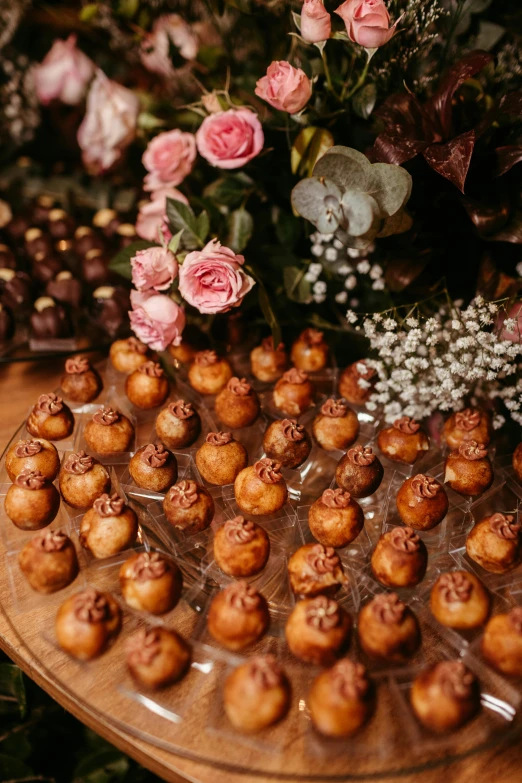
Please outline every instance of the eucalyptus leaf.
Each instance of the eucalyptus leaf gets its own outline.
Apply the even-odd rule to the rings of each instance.
[[[335,232],[335,236],[347,247],[362,250],[366,249],[375,239],[379,230],[378,225],[373,227],[365,234],[358,237],[353,236],[349,232],[339,229]]]
[[[383,163],[376,163],[371,166],[371,181],[369,191],[377,202],[381,211],[381,217],[388,217],[394,214],[401,209],[408,200],[411,194],[412,182],[411,175],[402,167],[391,164]]]
[[[377,235],[378,238],[383,238],[389,236],[406,232],[411,228],[413,221],[410,215],[403,209],[401,209],[392,216],[385,219]]]
[[[351,235],[357,237],[365,235],[379,219],[379,209],[375,200],[370,196],[359,191],[346,190],[341,199],[342,209],[346,222],[346,231]]]
[[[313,177],[325,177],[333,181],[343,190],[348,188],[353,189],[358,189],[367,192],[370,179],[371,163],[359,152],[357,156],[347,155],[338,151],[339,147],[332,147],[318,160],[313,170]]]
[[[309,220],[323,233],[329,233],[336,230],[342,218],[342,211],[340,201],[342,197],[342,190],[332,181],[325,178],[312,177],[303,180],[296,185],[292,192],[292,205],[301,216]]]
[[[249,212],[243,208],[240,208],[231,213],[228,220],[229,232],[226,244],[237,253],[241,252],[246,246],[252,235],[254,224],[253,218]]]
[[[377,97],[377,89],[375,83],[368,83],[353,96],[352,103],[353,109],[358,116],[366,120],[370,117],[374,109]]]
[[[115,272],[126,279],[130,280],[132,278],[132,274],[130,260],[135,256],[138,251],[158,246],[158,243],[154,243],[144,240],[138,240],[123,248],[113,257],[109,263],[109,269]]]

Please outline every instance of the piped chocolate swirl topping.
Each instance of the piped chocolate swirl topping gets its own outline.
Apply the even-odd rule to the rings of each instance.
[[[90,471],[94,467],[96,460],[91,456],[87,454],[84,450],[79,450],[81,451],[69,455],[64,463],[63,468],[65,472],[75,475],[82,475]]]
[[[351,499],[350,493],[340,488],[333,489],[329,488],[323,491],[321,498],[322,503],[329,508],[338,509],[346,508],[349,506]]]
[[[105,595],[93,588],[88,588],[75,596],[74,603],[74,612],[77,618],[83,622],[94,623],[102,622],[109,618],[109,605]]]
[[[127,642],[126,648],[127,652],[127,660],[130,665],[137,665],[150,666],[161,650],[161,635],[158,629],[154,628],[140,628]]]
[[[303,341],[308,345],[311,346],[317,345],[322,343],[324,335],[322,331],[317,330],[313,328],[307,328],[301,333],[300,338]]]
[[[31,468],[26,468],[19,473],[14,482],[16,485],[25,489],[34,490],[39,490],[45,487],[46,481],[46,477],[39,471],[29,469]]]
[[[249,663],[250,674],[255,684],[262,690],[268,690],[280,686],[283,681],[283,674],[282,670],[274,656],[269,654],[264,656],[257,656],[251,659]]]
[[[354,700],[363,698],[367,693],[369,689],[369,682],[366,670],[362,664],[352,661],[347,658],[343,658],[334,665],[330,671],[330,674],[333,688],[344,698],[348,700]]]
[[[204,367],[213,365],[218,362],[218,357],[216,352],[212,350],[206,350],[196,353],[194,360],[197,365]]]
[[[405,604],[395,592],[378,594],[371,602],[372,613],[384,624],[389,625],[401,623],[404,617],[407,608]]]
[[[367,446],[358,445],[348,450],[347,455],[348,458],[351,463],[361,467],[366,467],[370,465],[375,461],[376,457],[371,447]]]
[[[436,681],[438,681],[443,691],[447,696],[461,700],[467,699],[471,696],[476,680],[475,676],[462,661],[442,661],[435,666],[434,672]]]
[[[261,344],[264,351],[267,352],[284,352],[285,348],[284,344],[281,341],[275,349],[273,339],[271,336],[263,339]]]
[[[420,429],[420,424],[416,422],[412,417],[403,416],[393,422],[393,427],[401,432],[405,434],[414,434]]]
[[[418,474],[412,479],[411,484],[414,495],[421,499],[431,499],[435,497],[441,488],[441,486],[437,480],[429,476],[422,474]]]
[[[263,458],[255,463],[253,467],[260,480],[267,484],[275,484],[282,480],[281,463],[275,461],[269,458]]]
[[[110,407],[105,407],[103,406],[93,414],[92,420],[94,423],[99,424],[106,426],[110,426],[116,423],[120,418],[120,413],[116,410]]]
[[[91,369],[90,363],[86,357],[79,356],[75,356],[70,358],[66,360],[65,365],[65,372],[68,374],[83,374]]]
[[[95,500],[93,504],[93,508],[99,516],[106,518],[115,516],[119,516],[123,513],[125,506],[125,501],[116,492],[111,495],[107,493],[103,493],[100,497]]]
[[[131,574],[131,578],[139,582],[143,582],[158,579],[164,575],[171,567],[169,562],[158,552],[141,552],[133,563]]]
[[[488,451],[484,444],[479,443],[475,440],[470,440],[459,445],[458,453],[466,459],[470,461],[474,461],[486,458],[488,453]]]
[[[211,445],[216,446],[222,446],[228,444],[234,440],[233,436],[231,432],[219,431],[221,432],[209,432],[206,437],[206,442]]]
[[[43,447],[39,441],[33,440],[24,440],[17,444],[14,451],[14,455],[18,458],[22,458],[34,456],[42,451]]]
[[[170,453],[162,444],[148,444],[141,453],[140,460],[149,467],[156,468],[163,467],[169,459]]]
[[[450,572],[441,575],[438,584],[438,589],[444,601],[448,603],[465,603],[470,599],[473,587],[471,582],[466,573],[460,572]]]
[[[184,509],[188,509],[196,503],[198,499],[198,488],[196,482],[189,480],[181,480],[181,481],[169,489],[168,495],[173,506]]]
[[[341,620],[341,616],[339,604],[334,600],[322,595],[310,600],[305,609],[305,622],[312,627],[324,632],[326,632],[340,625]]]
[[[321,544],[317,544],[312,547],[307,556],[308,562],[313,571],[319,574],[333,573],[340,565],[340,558],[332,547],[325,547]]]
[[[467,408],[461,411],[460,411],[455,414],[455,425],[457,429],[465,431],[470,431],[479,426],[481,417],[480,412],[472,408]]]
[[[224,523],[224,528],[226,537],[231,544],[245,544],[250,542],[256,537],[256,526],[254,522],[241,516],[236,516],[235,518],[228,520]]]
[[[227,389],[233,394],[239,397],[244,397],[250,395],[252,391],[251,385],[247,382],[246,378],[240,378],[233,376],[229,381],[227,385]]]
[[[514,629],[517,633],[522,634],[522,607],[513,607],[508,614],[508,619],[510,624]]]
[[[258,591],[250,584],[243,580],[240,580],[229,585],[223,592],[227,603],[236,610],[248,612],[257,609],[260,605],[262,600]]]
[[[35,549],[48,553],[51,553],[63,550],[70,541],[67,535],[60,531],[46,530],[39,533],[32,539],[31,544]]]
[[[61,397],[52,392],[47,394],[42,394],[38,399],[36,406],[36,409],[49,415],[55,415],[63,410],[63,402]]]
[[[138,372],[146,375],[152,378],[160,378],[164,377],[165,373],[160,364],[152,361],[147,361],[138,367]]]
[[[286,418],[282,420],[281,424],[284,436],[288,441],[301,442],[306,436],[304,426],[299,424],[295,419]]]
[[[344,400],[340,399],[329,398],[322,404],[320,411],[322,415],[332,418],[341,418],[345,417],[348,409],[348,405]]]
[[[500,538],[508,540],[514,540],[518,538],[522,526],[514,521],[513,515],[500,513],[495,513],[490,517],[489,524],[491,531],[495,533]]]
[[[292,384],[299,385],[303,384],[308,381],[308,375],[303,371],[296,368],[292,368],[284,373],[282,377],[285,382]]]
[[[411,527],[395,527],[390,533],[390,541],[392,545],[396,550],[411,554],[418,551],[420,547],[420,538]]]
[[[129,337],[126,342],[128,348],[134,352],[144,355],[146,354],[148,350],[147,345],[138,340],[136,337]]]
[[[195,412],[192,402],[186,402],[183,400],[178,400],[168,405],[168,409],[171,414],[177,418],[181,420],[185,420],[195,416]]]

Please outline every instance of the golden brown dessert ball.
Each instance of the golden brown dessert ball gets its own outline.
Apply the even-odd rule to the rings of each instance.
[[[504,675],[522,677],[522,607],[513,607],[509,612],[493,616],[487,623],[481,644],[482,653],[486,661],[495,669]]]
[[[27,469],[40,472],[48,481],[53,481],[60,470],[60,460],[55,446],[50,442],[42,438],[32,438],[18,441],[9,448],[5,458],[5,468],[12,482],[23,470]]]
[[[196,465],[203,478],[211,484],[221,486],[233,483],[237,476],[248,465],[248,457],[246,449],[240,442],[236,441],[231,432],[210,432],[196,453],[195,458]]]
[[[421,673],[414,681],[410,693],[411,706],[419,722],[429,730],[439,733],[445,733],[456,730],[467,722],[480,710],[480,688],[477,678],[462,661],[448,660],[437,663]]]
[[[396,527],[381,535],[371,557],[371,568],[374,576],[383,585],[393,587],[410,587],[419,583],[424,577],[427,565],[427,551],[424,543],[411,527]]]
[[[64,461],[59,474],[59,488],[64,501],[74,508],[83,509],[91,507],[96,499],[109,491],[111,484],[110,476],[106,468],[97,460],[81,449],[78,453],[70,454]]]
[[[215,640],[228,650],[235,651],[241,650],[261,639],[267,630],[270,622],[268,607],[266,600],[254,587],[242,579],[229,585],[218,593],[212,600],[209,610],[207,620],[209,633]]]
[[[520,531],[522,526],[516,523],[512,514],[496,513],[485,518],[476,524],[469,533],[466,540],[466,549],[468,556],[486,570],[493,573],[505,573],[517,566],[520,561]]]
[[[80,542],[85,549],[89,550],[94,557],[99,559],[111,557],[126,549],[136,541],[138,530],[138,521],[135,512],[125,504],[123,499],[115,493],[111,495],[104,494],[94,502],[93,507],[87,511],[80,524]]]
[[[103,454],[128,451],[132,449],[135,434],[134,427],[128,418],[118,411],[110,407],[102,407],[95,412],[84,428],[84,438],[89,448],[98,453]]]
[[[128,398],[133,405],[143,410],[149,410],[163,404],[169,395],[170,385],[160,364],[152,361],[147,361],[127,377],[125,384],[125,391]]]
[[[215,411],[220,421],[228,427],[232,429],[236,429],[249,426],[255,422],[259,415],[260,407],[259,399],[257,395],[245,378],[240,378],[233,376],[222,391],[218,395],[215,401]]]
[[[149,628],[140,628],[130,636],[126,644],[126,663],[132,677],[142,687],[153,690],[160,689],[180,680],[187,672],[190,664],[191,650],[186,641],[175,631],[156,626]]]
[[[121,626],[121,614],[118,604],[110,594],[100,592],[90,586],[65,601],[58,610],[55,623],[55,631],[58,644],[68,655],[79,660],[90,660],[103,653],[112,639],[117,635]]]
[[[490,416],[484,411],[473,408],[467,408],[451,415],[444,424],[443,429],[443,439],[452,450],[457,450],[461,444],[474,440],[487,446],[491,439],[491,425]]]
[[[516,448],[513,454],[512,460],[512,464],[514,472],[518,480],[522,482],[522,441]]]
[[[399,489],[396,498],[397,509],[402,522],[417,530],[430,530],[442,522],[448,511],[448,499],[445,491],[440,483],[432,477],[424,474],[418,474],[405,480]]]
[[[315,389],[307,374],[302,371],[295,368],[290,368],[277,382],[273,391],[273,401],[276,408],[288,416],[297,417],[309,409],[313,402]]]
[[[218,394],[226,385],[233,376],[233,372],[230,364],[227,359],[218,356],[215,351],[211,350],[200,351],[196,354],[188,372],[188,379],[191,386],[199,393],[203,395],[211,395]]]
[[[259,731],[281,720],[286,714],[290,706],[291,691],[288,679],[273,655],[264,655],[251,658],[232,672],[226,679],[224,687],[224,710],[231,723],[236,729],[247,732]]]
[[[168,612],[176,606],[180,598],[183,584],[181,571],[175,563],[158,552],[142,552],[132,554],[120,567],[119,578],[122,595],[127,605],[136,610],[148,612],[158,615]]]
[[[331,666],[348,646],[352,627],[352,620],[348,614],[335,600],[324,595],[320,595],[313,598],[306,598],[298,601],[288,618],[285,628],[285,636],[290,651],[298,658],[304,662],[322,666]]]
[[[291,361],[296,368],[309,373],[319,371],[325,368],[328,362],[329,353],[329,349],[322,332],[313,328],[309,328],[304,330],[293,344],[291,350]]]
[[[399,597],[395,592],[378,594],[360,610],[358,618],[358,634],[361,647],[368,656],[375,659],[396,663],[402,663],[408,660],[420,647],[421,635],[419,624],[416,616],[413,612]]]
[[[281,464],[269,458],[263,458],[251,466],[244,468],[237,476],[234,483],[234,493],[237,504],[244,513],[256,516],[273,514],[280,510],[285,505],[288,495],[287,487],[281,472]]]
[[[371,717],[375,709],[375,689],[369,678],[365,668],[362,664],[343,658],[331,668],[319,674],[313,682],[308,699],[308,705],[313,726],[321,734],[327,737],[347,737],[357,732]]]
[[[167,520],[173,527],[183,530],[188,530],[192,533],[200,532],[208,528],[212,522],[214,515],[214,502],[209,492],[202,486],[193,481],[184,479],[168,490],[163,502],[163,509]]]
[[[60,502],[60,496],[57,488],[39,472],[25,469],[16,478],[14,482],[9,488],[5,497],[4,506],[6,514],[17,527],[23,530],[38,530],[50,524],[58,513]]]
[[[457,493],[466,496],[476,497],[489,489],[494,479],[493,469],[485,446],[475,441],[464,442],[457,450],[451,452],[446,459],[444,481]]]
[[[358,445],[348,450],[338,463],[335,476],[337,485],[349,492],[353,497],[360,498],[368,497],[378,490],[385,472],[382,465],[370,446]]]
[[[263,448],[266,456],[280,463],[283,467],[293,469],[298,467],[305,462],[310,453],[312,444],[310,438],[303,425],[298,424],[297,420],[286,418],[271,423],[265,432],[263,439]]]
[[[91,365],[88,359],[82,356],[76,356],[66,360],[65,365],[65,373],[62,377],[61,382],[61,388],[65,396],[69,399],[75,402],[89,403],[97,397],[103,388],[103,383],[99,374]]]
[[[315,417],[312,427],[314,438],[324,450],[345,450],[355,442],[359,433],[359,422],[355,413],[350,409],[345,401],[331,398],[323,403],[319,414]]]
[[[325,489],[320,498],[311,505],[309,511],[308,522],[312,535],[322,544],[327,547],[340,548],[345,547],[357,537],[363,528],[364,524],[364,514],[362,509],[356,501],[352,499],[349,493],[340,488],[334,489]]]
[[[348,403],[358,405],[364,405],[368,400],[372,392],[376,378],[376,374],[375,370],[367,365],[364,360],[360,360],[348,366],[340,375],[338,389],[339,395],[345,399]]]
[[[201,419],[193,404],[180,399],[171,403],[158,414],[155,424],[156,434],[168,449],[174,449],[185,448],[193,444],[199,436],[201,431]]]
[[[265,530],[258,524],[241,516],[226,521],[217,531],[214,537],[213,546],[214,557],[218,566],[225,574],[236,577],[247,577],[259,573],[266,565],[270,552],[270,540]]]
[[[252,350],[250,356],[251,372],[259,381],[269,383],[274,382],[283,375],[288,368],[289,364],[288,358],[283,343],[280,343],[275,349],[272,336],[263,340],[261,344]]]
[[[474,574],[464,571],[454,571],[441,574],[432,588],[430,598],[430,606],[433,616],[444,626],[461,630],[467,630],[481,627],[486,621],[489,615],[491,603],[489,593],[481,582]]]
[[[182,340],[178,346],[172,345],[172,344],[168,346],[168,350],[173,359],[182,364],[188,364],[193,361],[197,352],[197,348],[190,344],[189,342]]]
[[[52,393],[40,395],[27,420],[26,425],[28,431],[32,436],[42,438],[51,441],[63,440],[71,435],[74,429],[74,417],[68,406],[63,402],[62,398],[51,392]]]
[[[301,547],[293,553],[288,562],[288,572],[291,589],[295,595],[306,597],[313,597],[321,594],[332,595],[336,593],[340,587],[347,584],[348,580],[344,573],[340,558],[333,548],[311,543]]]
[[[78,559],[75,548],[70,538],[62,532],[49,530],[40,532],[29,542],[25,545],[18,557],[20,568],[33,590],[42,593],[49,594],[61,590],[73,582],[79,571]]]
[[[379,432],[377,441],[379,449],[384,456],[393,461],[412,465],[424,452],[429,450],[429,439],[418,423],[409,417],[403,416],[395,421],[392,426],[384,429]]]
[[[136,485],[142,488],[157,492],[163,492],[176,482],[178,473],[176,457],[162,445],[148,444],[138,449],[129,462],[129,472]]]
[[[149,360],[149,351],[147,346],[134,337],[115,341],[111,346],[109,355],[113,367],[118,371],[126,374],[130,374],[136,370],[143,364]]]

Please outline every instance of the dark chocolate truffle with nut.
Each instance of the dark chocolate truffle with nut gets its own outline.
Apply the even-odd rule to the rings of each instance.
[[[165,446],[172,450],[191,446],[199,437],[201,430],[201,419],[193,404],[180,399],[171,403],[158,414],[155,424],[156,433]]]
[[[488,622],[482,639],[481,648],[482,654],[489,665],[504,675],[522,677],[522,607],[516,606],[506,613],[502,613],[494,616]]]
[[[59,479],[60,492],[65,502],[77,509],[86,509],[91,507],[96,499],[109,491],[111,484],[110,476],[106,468],[97,460],[81,449],[79,452],[71,454],[66,457],[60,470]]]
[[[421,634],[419,624],[416,616],[412,611],[399,597],[395,592],[378,594],[360,609],[358,620],[358,631],[359,643],[366,654],[373,659],[395,663],[404,663],[419,649],[421,641]]]
[[[344,573],[340,558],[333,548],[325,547],[321,544],[306,544],[294,552],[288,562],[288,572],[291,589],[295,595],[306,597],[313,597],[321,594],[328,595],[334,595],[342,586],[347,584],[348,580]]]
[[[129,462],[129,472],[136,485],[144,489],[160,493],[165,491],[177,481],[178,472],[176,457],[161,444],[148,444],[138,449]]]
[[[26,423],[27,430],[32,436],[42,438],[51,441],[63,440],[71,435],[74,429],[74,417],[68,406],[63,402],[62,398],[52,392],[40,395],[29,416]]]
[[[416,421],[409,417],[404,416],[394,421],[392,426],[381,430],[378,435],[377,443],[382,454],[392,461],[410,464],[414,464],[424,452],[429,451],[429,438]]]
[[[363,498],[372,495],[380,486],[384,473],[383,466],[371,447],[359,445],[351,448],[340,460],[337,466],[335,476],[337,485],[349,492],[354,498]]]
[[[230,722],[236,729],[246,732],[257,732],[281,720],[286,714],[290,706],[291,691],[289,682],[284,672],[273,655],[265,655],[251,658],[233,671],[227,678],[224,685],[224,710]]]
[[[505,573],[513,569],[519,564],[521,557],[521,545],[520,534],[522,525],[516,521],[513,515],[498,512],[483,519],[475,525],[469,533],[466,540],[466,549],[468,556],[486,570],[492,573]]]
[[[258,524],[241,516],[226,521],[215,533],[213,544],[214,559],[219,568],[227,575],[237,577],[248,577],[259,573],[265,566],[268,560],[270,552],[270,540],[265,530]]]
[[[248,515],[260,516],[273,514],[282,509],[287,500],[288,492],[286,484],[281,472],[281,464],[269,458],[263,458],[251,466],[244,468],[237,476],[234,483],[234,492],[236,501],[240,509]]]
[[[344,369],[340,376],[338,390],[340,396],[346,400],[349,404],[364,405],[368,400],[372,392],[376,379],[376,374],[375,370],[367,365],[363,360],[358,360]]]
[[[194,481],[183,479],[168,490],[163,502],[163,509],[167,520],[173,527],[193,533],[201,532],[209,527],[214,517],[214,501],[207,489]]]
[[[266,456],[280,463],[282,467],[295,469],[305,462],[310,453],[312,444],[309,436],[304,426],[299,424],[296,419],[285,418],[271,423],[265,432],[263,439],[263,448]]]
[[[0,302],[0,346],[9,342],[13,337],[15,333],[15,321],[14,316],[10,308]]]
[[[273,337],[268,337],[263,340],[261,344],[253,349],[250,354],[251,371],[255,378],[264,383],[272,383],[279,379],[288,368],[289,363],[283,342],[274,348]]]
[[[446,421],[443,428],[443,438],[451,450],[456,450],[464,443],[471,441],[476,441],[487,446],[491,438],[491,425],[490,416],[484,411],[470,407],[452,414]]]
[[[69,270],[62,270],[51,280],[47,283],[45,291],[47,295],[63,305],[67,305],[74,309],[78,309],[82,303],[83,290],[81,281],[73,276]]]
[[[437,663],[421,673],[414,681],[410,693],[410,700],[413,711],[420,723],[428,729],[437,733],[446,733],[458,729],[478,713],[480,706],[480,687],[477,678],[462,661],[448,660]]]
[[[199,393],[203,395],[211,395],[218,394],[226,385],[233,376],[233,372],[230,364],[227,359],[218,356],[215,351],[211,350],[197,352],[188,372],[188,379],[191,386]]]
[[[80,542],[95,558],[100,559],[111,557],[135,544],[138,532],[138,520],[136,514],[117,493],[110,495],[104,494],[94,502],[93,507],[87,511],[80,524]]]
[[[356,414],[350,409],[345,401],[331,398],[323,403],[319,413],[313,421],[312,429],[314,437],[320,446],[326,450],[345,450],[353,444],[359,435],[359,423]]]
[[[76,402],[86,403],[91,402],[97,397],[103,388],[103,384],[99,374],[91,365],[88,359],[82,356],[76,356],[66,360],[65,365],[65,373],[62,377],[61,382],[61,388],[66,398]]]
[[[39,472],[25,468],[16,478],[14,482],[9,488],[5,497],[4,504],[5,511],[10,520],[19,528],[23,530],[37,530],[47,526],[52,522],[58,513],[60,502],[60,496],[56,487]]]
[[[411,587],[423,580],[426,571],[428,555],[425,544],[411,527],[396,527],[381,535],[371,557],[371,568],[374,576],[381,584],[391,587]]]
[[[70,538],[62,531],[47,530],[39,533],[30,541],[24,547],[18,556],[18,561],[22,572],[33,590],[41,593],[50,594],[63,589],[73,582],[79,571],[78,559],[75,548]]]
[[[248,456],[245,448],[240,442],[236,441],[231,432],[210,432],[196,453],[195,458],[196,465],[203,478],[211,484],[221,486],[233,483],[237,476],[248,465]]]
[[[121,613],[118,605],[114,598],[108,593],[103,593],[92,587],[88,587],[65,601],[58,610],[55,623],[55,628],[57,643],[62,650],[72,657],[79,660],[90,660],[99,656],[106,650],[110,642],[119,632],[121,625]]]
[[[430,600],[430,608],[434,617],[444,626],[461,630],[468,630],[481,627],[486,621],[489,615],[491,603],[489,593],[482,583],[474,574],[464,571],[452,571],[440,575],[431,589]]]
[[[291,350],[291,361],[295,367],[308,373],[320,371],[325,368],[328,362],[329,354],[329,350],[328,345],[324,339],[324,335],[321,331],[311,328],[307,328],[302,332],[298,338],[293,344]]]
[[[330,488],[325,490],[319,498],[309,508],[308,522],[310,530],[315,539],[325,546],[336,548],[345,547],[357,537],[363,528],[364,524],[364,514],[362,509],[356,501],[351,498],[350,493],[340,488],[334,489]]]
[[[253,644],[263,637],[268,628],[270,620],[267,602],[254,586],[242,580],[232,583],[215,595],[210,605],[207,618],[207,625],[210,635],[220,644],[227,649],[233,651],[239,651]]]
[[[332,667],[317,676],[312,685],[308,699],[308,705],[313,726],[323,736],[336,738],[345,737],[355,734],[371,717],[375,709],[375,690],[364,666],[344,657]]]
[[[95,412],[84,428],[84,438],[89,448],[97,453],[104,454],[131,451],[135,434],[134,427],[128,418],[114,408],[103,406]]]
[[[57,450],[53,443],[43,438],[20,439],[10,447],[5,458],[5,468],[12,482],[23,470],[27,469],[40,472],[48,481],[53,481],[60,468],[60,461]]]
[[[298,417],[308,410],[313,403],[315,389],[313,384],[306,373],[296,368],[290,368],[277,382],[273,391],[273,401],[276,408],[286,415],[294,417]]]
[[[157,626],[137,629],[126,642],[126,663],[132,677],[141,687],[152,690],[158,690],[178,681],[185,675],[189,668],[191,656],[190,646],[176,631]]]
[[[169,395],[170,385],[160,364],[152,361],[147,361],[129,375],[126,380],[125,385],[125,391],[128,398],[135,406],[143,410],[149,410],[163,404]]]
[[[480,495],[490,487],[494,479],[493,469],[489,459],[487,449],[483,444],[470,440],[460,445],[457,450],[451,452],[446,459],[444,481],[456,492],[464,496],[476,497]]]
[[[112,343],[109,354],[112,365],[117,371],[128,374],[132,373],[149,360],[149,354],[148,347],[134,336],[129,338],[118,340]]]
[[[73,333],[71,322],[64,308],[50,297],[45,296],[37,299],[34,303],[33,310],[30,317],[31,337],[36,340],[46,340],[63,339],[71,337]]]
[[[433,477],[422,474],[418,474],[405,480],[399,489],[396,498],[397,509],[402,522],[417,530],[429,530],[440,524],[446,516],[448,509],[448,499],[445,491],[441,484]]]
[[[160,615],[170,611],[176,606],[181,596],[183,581],[181,571],[173,561],[160,553],[147,551],[133,554],[121,565],[119,572],[119,578],[122,595],[127,605],[138,611],[148,612],[155,615]]]
[[[245,379],[234,376],[228,382],[226,386],[218,395],[215,401],[215,412],[221,422],[232,429],[237,429],[252,425],[259,416],[260,404],[256,393]]]
[[[296,657],[305,662],[321,666],[331,666],[335,661],[348,647],[352,626],[352,619],[345,610],[335,600],[324,595],[320,595],[313,598],[306,598],[297,602],[289,616],[285,628],[285,636],[289,649]]]

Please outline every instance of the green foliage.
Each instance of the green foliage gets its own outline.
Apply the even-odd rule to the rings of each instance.
[[[192,250],[203,247],[210,229],[210,221],[207,212],[203,210],[197,218],[190,206],[171,198],[167,198],[167,216],[172,233],[182,231],[180,242],[181,247],[186,250]]]
[[[289,266],[284,268],[283,272],[285,291],[287,297],[292,301],[302,304],[307,304],[312,301],[311,284],[304,278],[305,268],[301,268],[293,266]]]
[[[254,226],[254,222],[251,214],[242,207],[231,213],[228,219],[229,232],[225,244],[237,253],[243,251],[252,235]]]
[[[21,671],[17,666],[6,663],[0,663],[0,719],[4,716],[16,714],[23,718],[27,708],[25,688]]]

